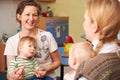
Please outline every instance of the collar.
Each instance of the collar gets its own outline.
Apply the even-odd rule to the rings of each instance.
[[[92,41],[93,49],[95,49],[99,41],[100,40],[94,40],[96,41]]]
[[[98,53],[106,53],[113,52],[120,51],[120,48],[115,41],[111,41],[113,42],[108,42],[103,44],[103,45]],[[95,49],[99,41],[100,40],[96,40],[92,42],[93,46],[94,46],[93,49]]]

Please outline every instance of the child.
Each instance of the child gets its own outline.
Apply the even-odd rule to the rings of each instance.
[[[85,41],[86,42],[82,42],[74,44],[70,47],[69,56],[69,61],[68,59],[69,65],[72,69],[75,69],[71,71],[66,74],[65,73],[64,80],[74,80],[74,77],[76,73],[76,71],[80,64],[84,61],[90,58],[90,54],[92,53],[92,46],[89,42]]]
[[[19,42],[18,47],[18,56],[14,57],[11,61],[8,67],[8,71],[6,72],[8,72],[8,76],[11,76],[11,74],[14,70],[16,68],[21,67],[19,68],[24,69],[24,79],[27,80],[41,80],[41,78],[37,78],[35,75],[35,71],[39,70],[39,63],[35,57],[34,57],[36,53],[36,49],[37,43],[35,39],[31,37],[27,36],[26,37],[22,37]],[[46,76],[45,78],[49,78],[44,80],[53,80],[51,78]],[[19,72],[16,73],[19,74]]]

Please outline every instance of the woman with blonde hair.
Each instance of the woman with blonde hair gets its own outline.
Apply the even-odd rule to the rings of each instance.
[[[120,29],[120,5],[118,0],[88,0],[86,9],[84,17],[85,19],[84,24],[84,28],[86,36],[86,39],[90,41],[92,43],[93,47],[93,51],[91,54],[91,59],[85,62],[81,65],[80,65],[78,69],[78,73],[76,75],[75,80],[110,80],[114,80],[112,79],[118,80],[120,79],[119,74],[120,76],[120,61],[119,57],[120,47],[116,44],[117,35]]]

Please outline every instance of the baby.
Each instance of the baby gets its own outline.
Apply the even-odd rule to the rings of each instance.
[[[76,71],[80,64],[84,61],[88,59],[90,59],[90,55],[92,52],[93,51],[92,46],[89,42],[85,41],[86,42],[81,42],[73,44],[70,48],[69,55],[69,60],[68,61],[69,65],[73,70],[65,74],[64,79],[65,80],[74,80],[74,77],[76,73]]]
[[[37,62],[37,58],[33,57],[36,55],[37,43],[35,39],[31,37],[27,36],[26,37],[22,37],[19,42],[18,47],[18,56],[15,57],[11,60],[9,65],[8,68],[7,72],[8,76],[12,76],[11,75],[15,68],[19,68],[24,71],[24,80],[41,80],[41,78],[38,78],[35,73],[35,71],[39,70],[40,66],[38,60]],[[45,80],[54,80],[50,77],[47,76],[43,78],[45,78]],[[18,71],[17,74],[20,74]]]

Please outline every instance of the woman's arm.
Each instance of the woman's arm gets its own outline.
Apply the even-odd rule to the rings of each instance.
[[[8,66],[9,65],[11,60],[12,60],[13,56],[9,55],[6,55],[7,61],[7,68]]]
[[[50,53],[51,57],[53,61],[53,63],[49,66],[45,68],[41,68],[37,71],[35,73],[37,77],[43,77],[48,73],[55,70],[56,69],[61,65],[61,61],[60,56],[58,50],[57,50],[52,53]]]
[[[7,80],[23,80],[24,78],[24,74],[23,76],[24,70],[25,69],[19,68],[15,68],[11,75],[7,75]]]
[[[58,50],[57,50],[52,53],[50,53],[50,54],[52,58],[53,62],[48,68],[47,66],[47,72],[50,72],[56,69],[61,65],[61,61],[60,56]]]
[[[15,69],[16,65],[17,64],[12,64],[17,62],[13,61],[12,60],[13,56],[8,55],[10,56],[7,55],[7,69],[8,67],[7,75],[7,79],[10,80],[23,80],[24,76],[24,67],[16,68]],[[12,61],[11,63],[9,62]],[[8,74],[8,72],[9,72],[9,73]]]

